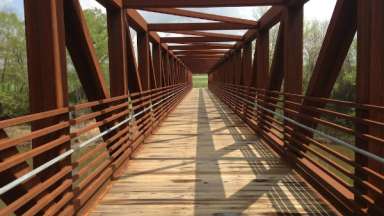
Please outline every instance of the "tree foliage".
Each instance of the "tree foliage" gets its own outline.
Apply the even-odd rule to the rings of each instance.
[[[0,12],[0,118],[5,118],[12,117],[28,113],[28,84],[25,33],[24,22],[14,14],[4,12]],[[84,14],[87,24],[105,80],[109,86],[108,37],[106,15],[100,10],[96,9],[84,10]],[[304,48],[303,52],[304,68],[304,73],[303,82],[305,91],[312,73],[325,36],[328,25],[328,21],[307,20],[304,26]],[[339,99],[352,101],[355,97],[356,63],[356,53],[357,47],[355,39],[351,47],[339,77],[334,87],[331,97]],[[86,99],[83,89],[79,81],[76,71],[68,54],[67,55],[68,89],[70,104],[76,104]],[[270,46],[271,48],[270,57],[272,61],[273,54],[278,32],[278,26],[275,26],[270,33]],[[258,17],[265,12],[266,8],[262,8],[255,12],[255,17]]]
[[[109,86],[109,69],[108,46],[108,37],[106,15],[101,10],[97,9],[88,9],[83,11],[89,32],[93,41],[93,45],[95,49],[98,60],[106,82]],[[72,62],[68,54],[67,55],[67,60],[68,64],[67,68],[68,74],[68,80],[69,102],[71,104],[76,104],[82,101],[86,101],[86,97]]]
[[[27,68],[26,51],[25,36],[24,23],[18,19],[18,18],[15,14],[0,12],[0,118],[11,117],[20,114],[28,112],[28,89]]]
[[[13,117],[29,113],[28,84],[26,49],[25,26],[24,21],[20,20],[14,13],[0,12],[0,119]],[[108,72],[109,68],[108,63],[108,40],[106,16],[101,10],[94,9],[84,11],[85,18],[90,32],[99,62],[107,83],[109,84],[109,79]],[[80,83],[75,69],[67,51],[68,92],[70,104],[76,104],[86,99],[83,89]]]

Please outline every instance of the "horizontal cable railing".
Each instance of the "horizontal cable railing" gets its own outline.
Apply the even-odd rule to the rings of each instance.
[[[368,133],[359,133],[355,131],[356,124],[384,129],[384,123],[365,118],[359,118],[354,115],[357,108],[373,112],[384,112],[384,107],[323,98],[313,98],[300,95],[274,91],[226,83],[210,82],[210,89],[247,122],[250,126],[263,135],[272,145],[281,154],[296,161],[290,160],[295,166],[299,166],[311,180],[318,183],[340,203],[361,212],[365,212],[360,203],[364,206],[374,206],[380,213],[384,210],[376,206],[374,200],[383,196],[384,175],[379,171],[362,165],[356,161],[357,155],[382,165],[384,164],[383,155],[358,147],[355,142],[356,138],[378,145],[384,145],[384,139]],[[367,182],[366,178],[373,178],[375,183]],[[311,102],[303,104],[304,99]]]
[[[0,121],[0,129],[9,132],[21,125],[27,128],[32,122],[46,121],[52,118],[65,116],[64,120],[54,125],[31,131],[31,129],[7,138],[0,139],[0,149],[8,153],[0,163],[0,172],[17,174],[5,184],[0,185],[0,195],[4,197],[18,195],[15,201],[1,208],[0,215],[8,215],[14,213],[22,208],[26,208],[23,214],[32,215],[43,213],[47,215],[65,215],[72,214],[84,208],[103,187],[109,181],[118,174],[124,162],[128,160],[137,148],[184,96],[190,88],[190,84],[182,83],[141,92],[81,104],[65,108],[29,115],[7,120]],[[62,149],[61,154],[53,155],[43,163],[35,165],[36,158],[58,148]],[[34,141],[48,136],[54,137],[46,142],[37,146],[33,145]],[[62,147],[69,143],[70,148]],[[55,136],[56,132],[61,135]]]

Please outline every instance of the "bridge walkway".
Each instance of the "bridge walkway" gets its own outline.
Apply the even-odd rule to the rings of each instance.
[[[145,141],[142,148],[129,163],[124,173],[112,183],[109,189],[90,212],[91,216],[106,215],[168,215],[213,215],[217,216],[252,215],[334,215],[327,204],[262,140],[234,113],[210,92],[205,89],[193,89],[180,104],[161,125],[157,131]]]

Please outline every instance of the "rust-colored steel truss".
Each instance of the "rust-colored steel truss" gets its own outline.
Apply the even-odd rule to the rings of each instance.
[[[25,16],[27,43],[30,115],[0,121],[0,187],[7,185],[66,152],[75,149],[74,153],[25,180],[0,195],[6,206],[0,209],[0,215],[14,214],[19,215],[72,215],[85,213],[114,177],[118,176],[126,163],[144,140],[175,107],[192,87],[192,73],[209,73],[209,89],[229,106],[282,156],[341,213],[348,215],[359,214],[384,215],[384,165],[361,152],[356,152],[351,156],[319,139],[311,128],[327,127],[355,138],[354,146],[360,150],[383,158],[384,151],[384,0],[338,0],[319,55],[307,89],[303,93],[303,19],[305,0],[97,0],[107,10],[110,89],[104,78],[80,4],[78,0],[25,0]],[[342,66],[356,33],[358,46],[357,61],[356,102],[329,99]],[[272,6],[258,21],[199,12],[180,8],[214,7],[233,7],[238,6]],[[69,106],[68,102],[66,50],[70,55],[87,98],[88,102]],[[204,20],[208,22],[188,23],[148,23],[138,10]],[[31,126],[31,132],[17,137],[7,137],[6,130],[14,126],[27,124]],[[88,146],[78,151],[77,147],[87,134],[100,135],[96,145]],[[270,63],[270,29],[278,24],[279,28],[273,57]],[[244,35],[222,33],[217,30],[246,30]],[[347,114],[336,111],[329,107],[340,107],[353,110],[353,114]],[[335,118],[351,122],[350,127],[338,123]],[[18,146],[31,144],[31,148],[21,152]],[[130,27],[137,33],[137,40],[133,42]],[[161,33],[170,33],[176,36],[161,37]]]

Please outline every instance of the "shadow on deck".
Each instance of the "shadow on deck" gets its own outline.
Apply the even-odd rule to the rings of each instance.
[[[91,215],[206,215],[224,216],[247,215],[333,215],[329,208],[301,178],[282,161],[280,157],[262,140],[233,112],[206,89],[194,89],[168,118],[164,121],[159,130],[150,137],[136,157],[132,159],[123,176],[115,180],[110,189],[91,212]]]

